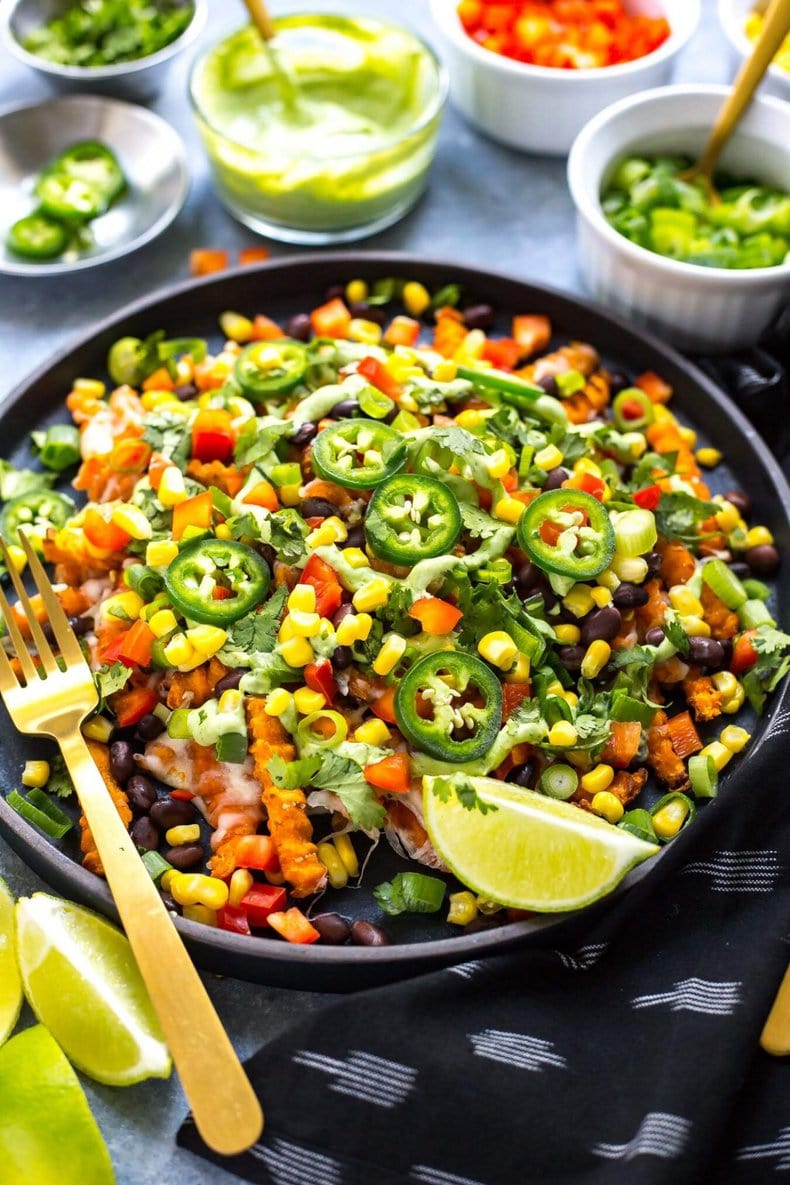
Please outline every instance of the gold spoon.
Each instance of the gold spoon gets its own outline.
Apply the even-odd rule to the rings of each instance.
[[[272,69],[275,75],[282,99],[291,112],[296,113],[300,100],[299,89],[291,76],[284,70],[277,53],[271,43],[276,33],[274,22],[264,0],[243,0],[249,15],[260,36]]]
[[[703,180],[711,202],[715,203],[720,200],[713,184],[713,175],[722,152],[749,104],[756,89],[790,29],[790,0],[772,0],[766,10],[763,26],[751,54],[744,62],[736,78],[731,91],[719,112],[707,144],[697,163],[680,176],[684,181]]]

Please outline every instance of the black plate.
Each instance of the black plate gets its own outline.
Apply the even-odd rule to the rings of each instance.
[[[320,303],[328,286],[358,277],[410,276],[434,290],[450,281],[461,283],[472,297],[496,306],[505,333],[513,313],[540,312],[549,315],[559,339],[571,337],[592,342],[610,364],[635,374],[649,369],[658,371],[676,390],[676,405],[708,441],[724,451],[727,463],[716,472],[717,492],[738,484],[753,497],[755,521],[768,524],[784,554],[790,547],[790,491],[769,450],[734,405],[698,370],[661,342],[587,302],[506,276],[440,262],[426,262],[407,255],[356,252],[296,258],[185,283],[134,304],[94,328],[11,393],[0,416],[4,455],[19,465],[29,464],[28,436],[31,429],[63,418],[63,401],[75,376],[102,376],[108,347],[121,335],[143,336],[161,327],[168,336],[206,336],[218,341],[217,318],[222,311],[263,312],[281,319]],[[438,916],[408,916],[384,922],[394,944],[380,948],[312,946],[299,948],[277,941],[231,935],[179,919],[177,924],[198,964],[203,968],[273,985],[307,989],[345,991],[405,977],[534,939],[549,929],[558,941],[564,917],[556,915],[538,917],[469,935],[459,935]],[[22,858],[57,890],[112,917],[116,916],[106,883],[81,868],[75,834],[59,845],[51,843],[15,814],[0,794],[0,830]],[[368,866],[363,890],[345,890],[327,905],[348,915],[382,921],[369,888],[407,865],[382,841]],[[17,784],[22,763],[41,747],[20,736],[5,722],[0,759],[4,795]],[[725,775],[725,794],[746,788],[748,757]],[[630,873],[618,894],[650,872],[653,860]],[[790,565],[782,571],[781,603],[787,603]],[[755,743],[770,723],[767,716],[754,727]],[[769,707],[772,715],[787,694],[787,686]],[[676,842],[693,844],[693,828]]]

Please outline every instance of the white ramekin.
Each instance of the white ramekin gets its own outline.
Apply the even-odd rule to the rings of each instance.
[[[709,85],[681,86],[653,90],[616,103],[592,120],[575,141],[568,161],[568,182],[577,212],[577,240],[579,261],[586,286],[595,298],[664,335],[681,348],[703,351],[725,351],[752,345],[790,298],[790,262],[773,268],[738,270],[705,267],[674,261],[634,244],[609,225],[601,209],[601,195],[616,164],[629,155],[681,153],[697,157],[729,88]],[[732,174],[790,190],[790,104],[767,96],[754,99],[722,158],[722,167]]]
[[[751,53],[753,45],[745,34],[745,25],[748,15],[757,6],[757,0],[718,0],[718,14],[720,23],[730,45],[734,67],[739,68],[747,55]],[[760,94],[771,94],[779,98],[790,99],[790,73],[782,67],[771,65],[760,85]]]
[[[579,131],[596,113],[620,98],[667,82],[676,56],[695,31],[700,18],[701,0],[629,0],[628,7],[636,13],[667,16],[672,32],[667,41],[653,53],[636,61],[611,67],[582,70],[566,70],[527,65],[482,48],[467,35],[457,15],[458,0],[431,0],[432,16],[441,36],[443,55],[450,72],[450,100],[468,120],[487,135],[519,150],[565,156]]]

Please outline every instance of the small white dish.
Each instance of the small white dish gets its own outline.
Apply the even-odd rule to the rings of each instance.
[[[685,154],[697,159],[729,88],[709,85],[683,85],[654,90],[617,102],[593,119],[575,141],[568,162],[568,182],[577,212],[577,245],[579,261],[586,286],[596,299],[656,331],[681,348],[699,351],[727,351],[753,345],[790,297],[790,261],[777,267],[736,270],[700,266],[672,260],[634,244],[608,224],[601,207],[601,195],[615,166],[628,155]],[[721,166],[736,177],[752,178],[790,193],[790,105],[772,97],[755,98],[723,154]]]
[[[564,156],[587,121],[616,100],[668,81],[676,57],[696,30],[701,14],[701,0],[629,0],[628,8],[635,13],[667,17],[672,34],[655,52],[635,61],[604,68],[565,70],[524,64],[481,47],[466,34],[457,13],[458,0],[430,0],[433,19],[441,35],[444,58],[450,72],[450,100],[469,121],[490,137],[522,151]]]
[[[758,0],[718,0],[718,14],[720,23],[730,46],[734,69],[740,68],[746,56],[750,54],[753,48],[753,44],[746,35],[745,28],[747,18],[756,6]],[[760,94],[770,94],[790,101],[790,71],[772,64],[760,85]]]

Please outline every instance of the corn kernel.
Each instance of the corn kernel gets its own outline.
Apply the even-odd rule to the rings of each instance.
[[[573,466],[574,473],[581,474],[587,473],[597,477],[602,477],[602,472],[599,465],[590,458],[586,457],[581,457]]]
[[[361,612],[366,612],[383,607],[387,603],[390,593],[390,582],[380,577],[374,577],[353,595],[352,602],[354,608]]]
[[[357,641],[365,641],[369,635],[374,620],[368,613],[364,613],[350,614],[343,618],[337,627],[335,635],[338,645],[351,645]]]
[[[152,525],[141,509],[131,504],[120,504],[113,509],[112,516],[112,522],[135,540],[149,540],[152,535]]]
[[[365,302],[368,296],[368,284],[362,279],[354,279],[347,284],[345,290],[345,296],[346,302],[350,305],[359,304]]]
[[[593,797],[590,805],[593,812],[613,824],[617,824],[624,814],[624,806],[615,795],[607,790],[603,790],[596,793]],[[585,781],[585,778],[589,778],[592,774],[587,774],[582,779],[582,785]]]
[[[169,609],[162,609],[153,614],[148,623],[149,627],[157,638],[163,637],[177,629],[178,623],[175,614]]]
[[[384,721],[377,718],[372,718],[359,726],[354,733],[354,740],[357,742],[377,746],[388,746],[392,740],[389,729]]]
[[[329,883],[335,889],[343,888],[348,882],[348,872],[334,845],[330,841],[317,844],[317,856],[326,869]]]
[[[526,508],[524,503],[508,495],[506,495],[497,502],[493,508],[493,516],[500,520],[516,525],[519,521]]]
[[[669,802],[652,817],[653,826],[656,834],[660,839],[668,840],[674,838],[678,833],[688,817],[688,807],[681,801],[676,799]]]
[[[602,608],[612,603],[612,592],[608,589],[602,586],[598,586],[591,589],[591,595],[594,602],[597,607]]]
[[[774,538],[771,532],[765,526],[755,526],[748,530],[744,542],[744,548],[748,549],[759,546],[769,546],[774,544]]]
[[[101,399],[104,395],[106,391],[105,383],[99,380],[79,378],[74,381],[71,389],[76,393]]]
[[[576,617],[581,618],[587,615],[595,606],[591,589],[583,584],[576,584],[563,599],[563,606]]]
[[[469,361],[477,361],[481,359],[488,340],[485,333],[479,329],[473,329],[467,333],[460,347],[455,354],[455,359],[462,362]]]
[[[173,507],[187,500],[188,496],[183,475],[176,465],[170,465],[163,471],[157,492],[157,496],[163,507]]]
[[[587,791],[594,794],[601,792],[607,791],[614,778],[614,770],[612,766],[603,763],[596,766],[582,777],[581,782],[582,787]]]
[[[224,336],[232,342],[243,344],[248,342],[252,339],[253,331],[253,324],[250,319],[236,312],[228,310],[219,315],[219,324]]]
[[[581,633],[579,627],[571,624],[560,624],[554,627],[557,641],[562,645],[576,646],[580,641]]]
[[[615,554],[611,563],[611,569],[620,581],[631,583],[643,583],[648,573],[648,566],[646,561],[640,557],[625,557]]]
[[[510,635],[503,630],[491,632],[483,636],[478,643],[478,652],[488,662],[504,671],[509,669],[513,664],[519,652],[518,647]]]
[[[735,715],[741,708],[745,700],[745,691],[742,685],[738,683],[735,690],[732,695],[725,699],[722,704],[722,713],[729,715]]]
[[[169,540],[150,542],[146,548],[145,559],[146,564],[155,568],[165,567],[169,566],[178,555],[179,551],[177,544]]]
[[[361,318],[353,318],[349,324],[347,335],[349,339],[369,345],[376,345],[380,343],[382,338],[383,332],[382,327],[375,322]]]
[[[684,632],[690,637],[711,637],[711,628],[701,617],[694,615],[680,615],[679,620]]]
[[[513,664],[508,670],[505,676],[505,681],[509,683],[524,683],[529,680],[531,671],[531,664],[529,656],[519,651]]]
[[[284,688],[278,688],[268,693],[265,699],[264,706],[264,710],[267,715],[274,717],[282,716],[291,706],[293,696]]]
[[[305,686],[297,689],[293,694],[293,702],[298,712],[303,715],[308,715],[314,712],[319,711],[326,705],[326,699],[323,694]]]
[[[34,788],[43,788],[49,780],[50,774],[50,766],[48,762],[43,760],[32,760],[26,762],[21,777],[22,784],[27,787]]]
[[[111,596],[104,600],[101,605],[101,613],[103,618],[112,617],[122,620],[137,620],[145,603],[142,597],[131,589]]]
[[[180,408],[180,402],[177,398],[171,391],[163,390],[151,390],[143,392],[140,398],[140,402],[144,411],[152,411],[158,408],[167,407],[174,405]]]
[[[719,739],[722,744],[733,753],[738,753],[743,750],[751,738],[751,734],[746,730],[738,726],[730,725],[722,730]]]
[[[236,869],[231,876],[229,884],[229,889],[228,904],[234,907],[238,907],[255,882],[252,873],[246,869]]]
[[[215,626],[202,624],[186,630],[186,638],[193,648],[205,657],[209,657],[217,653],[227,641],[227,631]]]
[[[500,448],[488,457],[486,463],[486,469],[490,476],[495,479],[501,479],[510,471],[512,464],[510,455],[504,448]]]
[[[727,671],[721,671],[715,673],[712,677],[712,681],[716,690],[720,692],[725,700],[735,694],[739,685],[735,675]]]
[[[338,516],[331,516],[326,519],[307,536],[306,543],[311,548],[316,548],[322,546],[328,546],[334,543],[344,542],[348,537],[348,531],[346,526]]]
[[[27,564],[27,557],[23,549],[19,546],[15,544],[8,544],[7,549],[8,555],[15,570],[19,573],[23,572]]]
[[[200,904],[182,906],[182,915],[186,920],[213,927],[218,927],[217,911]]]
[[[621,582],[620,578],[609,568],[596,578],[597,585],[606,588],[612,592],[616,591]]]
[[[713,759],[715,767],[719,773],[726,766],[733,756],[733,752],[729,748],[719,741],[713,741],[707,745],[700,751],[700,755],[709,756]]]
[[[359,864],[357,856],[349,835],[346,832],[333,836],[333,843],[349,877],[356,876],[359,874]]]
[[[317,636],[320,632],[321,626],[321,616],[317,613],[304,613],[298,610],[290,610],[283,623],[282,633],[288,633],[290,637],[303,638],[309,638]]]
[[[593,679],[602,671],[610,659],[612,651],[609,643],[599,639],[591,643],[586,650],[581,666],[581,673],[584,678]]]
[[[289,610],[299,610],[305,613],[314,613],[316,610],[316,591],[313,585],[300,583],[294,587],[289,596],[287,602]]]
[[[229,889],[225,882],[217,878],[197,873],[180,873],[178,876],[171,878],[169,890],[175,901],[184,906],[202,905],[213,911],[221,909],[228,903]]]
[[[85,738],[95,740],[103,743],[107,743],[112,735],[113,731],[113,725],[107,718],[97,715],[92,718],[82,725],[82,734]]]
[[[535,454],[534,461],[535,465],[547,472],[561,465],[563,460],[563,455],[556,445],[551,444],[539,451]]]
[[[721,461],[723,455],[720,450],[710,447],[705,447],[697,450],[695,454],[695,458],[700,465],[706,468],[715,468]]]
[[[681,614],[702,617],[704,610],[701,602],[686,585],[674,585],[669,590],[668,594],[671,606]]]
[[[375,673],[380,676],[385,676],[391,673],[405,652],[407,643],[405,638],[396,633],[391,633],[386,638],[372,666]]]
[[[241,709],[243,702],[243,693],[237,689],[227,689],[220,695],[218,703],[218,710],[224,714],[228,714],[237,712]]]
[[[289,666],[296,668],[304,667],[314,660],[314,653],[312,647],[307,639],[303,637],[296,637],[280,644],[281,655]]]
[[[169,664],[178,667],[189,663],[195,658],[195,651],[186,637],[184,633],[177,633],[165,647],[163,652],[165,658]]]
[[[422,283],[415,281],[410,281],[404,286],[402,297],[405,310],[410,316],[419,318],[429,308],[431,301],[430,293]]]
[[[160,886],[164,891],[169,892],[170,890],[170,885],[175,878],[180,875],[179,871],[173,868],[170,868],[161,875],[160,882]]]
[[[341,550],[341,554],[346,563],[353,569],[359,569],[370,566],[369,559],[362,549],[355,547],[348,547]]]
[[[553,746],[571,747],[577,743],[578,737],[577,731],[573,724],[564,720],[560,720],[551,727],[548,734],[548,743]]]
[[[457,374],[457,364],[451,359],[444,359],[435,365],[433,372],[433,378],[437,381],[442,383],[455,381]]]
[[[455,416],[455,421],[458,426],[467,430],[477,428],[482,426],[487,418],[483,409],[474,408],[464,410]]]
[[[165,833],[165,837],[166,843],[170,846],[177,846],[199,842],[200,838],[200,825],[196,823],[194,824],[187,824],[170,827]]]
[[[463,926],[467,925],[476,919],[478,915],[478,908],[476,896],[468,890],[450,894],[449,899],[449,908],[447,916],[447,922],[454,925]]]
[[[715,498],[714,501],[720,503],[721,507],[714,516],[717,524],[721,531],[727,534],[736,529],[741,522],[741,516],[739,511],[733,504],[722,498]]]
[[[285,485],[280,487],[278,493],[279,499],[284,507],[296,507],[301,501],[301,486],[296,484]]]
[[[692,448],[696,445],[697,437],[697,433],[692,429],[686,426],[681,426],[678,431],[681,438],[688,447]]]

